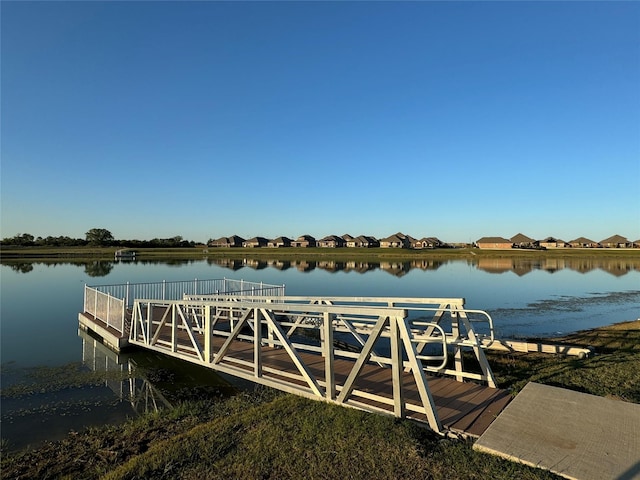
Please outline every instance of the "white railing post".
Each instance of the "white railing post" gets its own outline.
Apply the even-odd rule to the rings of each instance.
[[[335,400],[336,396],[336,389],[334,369],[334,355],[333,326],[332,315],[328,312],[323,312],[323,324],[321,332],[321,347],[325,360],[325,375],[326,379],[325,396],[327,400]]]
[[[126,287],[125,302],[128,306],[129,302],[129,282],[126,282]]]
[[[166,290],[166,280],[163,280],[162,283],[162,300],[165,300]]]
[[[106,318],[106,323],[108,328],[110,325],[110,296],[107,296],[107,305]]]

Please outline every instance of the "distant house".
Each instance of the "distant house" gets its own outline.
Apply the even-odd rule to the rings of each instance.
[[[543,240],[539,240],[539,246],[542,248],[548,249],[565,248],[567,245],[567,243],[560,239],[557,239],[553,237],[548,237]]]
[[[632,248],[640,248],[640,239],[639,239],[635,241],[634,241],[632,245]]]
[[[512,243],[510,239],[506,239],[502,237],[483,237],[476,241],[477,247],[481,249],[512,249]]]
[[[606,239],[599,241],[603,248],[628,248],[632,246],[632,243],[626,238],[619,235],[614,235]]]
[[[244,239],[236,235],[232,235],[231,237],[221,237],[208,243],[208,247],[222,247],[227,248],[236,247],[240,247],[243,245]]]
[[[521,233],[518,233],[510,239],[512,244],[513,248],[533,248],[536,244],[535,240]]]
[[[274,248],[278,248],[287,247],[291,246],[291,239],[285,236],[281,236],[277,238],[269,241],[268,240],[267,247]]]
[[[382,239],[380,239],[380,248],[409,248],[411,243],[407,240],[407,236],[401,233],[398,233]]]
[[[359,236],[346,242],[346,247],[353,248],[371,248],[379,246],[378,240],[373,237],[362,235]]]
[[[596,248],[600,246],[599,243],[584,237],[580,237],[575,239],[568,242],[571,248]]]
[[[411,248],[418,249],[428,249],[441,248],[445,244],[435,237],[424,237],[419,240],[414,240],[411,244]]]
[[[329,235],[317,241],[317,246],[323,248],[339,248],[344,247],[345,243],[341,237],[334,235]]]
[[[313,236],[309,235],[300,235],[296,240],[291,242],[291,247],[302,248],[308,248],[316,246],[316,240]]]
[[[263,247],[267,246],[268,242],[267,238],[261,237],[254,237],[248,240],[247,240],[242,243],[242,246],[246,248],[256,248]]]
[[[347,246],[347,245],[350,241],[354,240],[354,237],[349,234],[345,234],[340,237],[343,239],[345,246]]]

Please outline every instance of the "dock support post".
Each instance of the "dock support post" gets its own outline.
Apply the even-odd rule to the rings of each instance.
[[[405,417],[405,405],[403,392],[402,375],[403,368],[402,353],[402,344],[400,340],[400,334],[398,326],[398,318],[391,317],[390,320],[390,326],[392,366],[393,397],[394,401],[394,414],[396,417],[403,418]]]
[[[204,343],[204,349],[205,361],[207,364],[211,363],[212,359],[211,353],[212,347],[211,317],[211,305],[206,305],[204,308],[204,336],[205,334]]]
[[[262,377],[262,357],[261,338],[262,336],[261,331],[260,310],[256,308],[252,310],[254,310],[253,328],[254,332],[254,375],[258,378]]]
[[[455,343],[454,350],[454,357],[455,371],[459,373],[463,372],[463,366],[462,349],[458,342],[460,338],[460,329],[458,312],[452,308],[450,312],[451,320],[452,335],[456,344]],[[456,375],[456,380],[460,382],[464,382],[464,377],[461,375]]]
[[[333,330],[332,319],[332,315],[327,312],[323,312],[323,327],[321,331],[322,350],[325,361],[325,380],[326,384],[325,389],[325,395],[328,400],[335,400],[336,396],[336,390],[334,368]]]

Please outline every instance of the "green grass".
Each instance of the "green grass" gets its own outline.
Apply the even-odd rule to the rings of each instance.
[[[489,361],[500,385],[507,386],[516,393],[530,381],[543,383],[601,396],[619,399],[640,404],[640,320],[638,320],[581,332],[554,340],[562,343],[583,346],[592,346],[595,350],[595,355],[583,360],[553,355],[529,353],[488,353]]]
[[[448,248],[419,250],[379,248],[266,248],[208,248],[200,246],[192,248],[136,248],[136,259],[140,261],[149,260],[161,260],[244,259],[249,258],[271,260],[305,260],[310,261],[333,260],[369,262],[390,261],[408,261],[424,259],[439,260],[494,258],[532,259],[537,258],[579,258],[583,259],[602,258],[625,258],[640,259],[640,249],[568,249],[546,250],[482,250],[475,248]],[[113,260],[117,247],[1,247],[0,252],[0,263],[10,265],[36,261],[45,263],[70,262],[81,263],[98,260]]]
[[[116,480],[147,478],[162,479],[260,479],[329,479],[338,478],[369,479],[543,479],[560,478],[548,472],[474,451],[470,441],[443,439],[410,422],[353,410],[261,388],[251,394],[241,394],[225,400],[208,398],[182,403],[172,410],[147,415],[120,426],[107,426],[73,434],[63,441],[49,443],[40,448],[2,456],[2,478],[74,478]],[[489,359],[501,386],[517,392],[531,380],[640,404],[640,320],[578,333],[558,340],[577,345],[594,347],[596,352],[592,358],[581,360],[554,355],[491,353]]]
[[[285,479],[332,479],[336,478],[371,479],[486,479],[531,479],[558,478],[551,474],[473,451],[471,442],[442,439],[411,423],[264,389],[257,393],[241,395],[222,401],[202,401],[183,404],[164,414],[151,414],[120,427],[105,427],[74,434],[64,441],[47,444],[42,448],[2,457],[2,478],[135,479],[147,478],[162,479],[251,479],[262,478]]]

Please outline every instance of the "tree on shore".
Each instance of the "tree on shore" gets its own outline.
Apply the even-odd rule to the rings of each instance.
[[[109,230],[100,228],[94,228],[86,232],[86,240],[89,245],[102,246],[109,246],[114,242],[114,238],[112,234]]]
[[[34,236],[28,233],[24,233],[22,234],[18,234],[13,237],[4,238],[2,241],[3,246],[4,245],[26,246],[30,246],[34,244]]]

